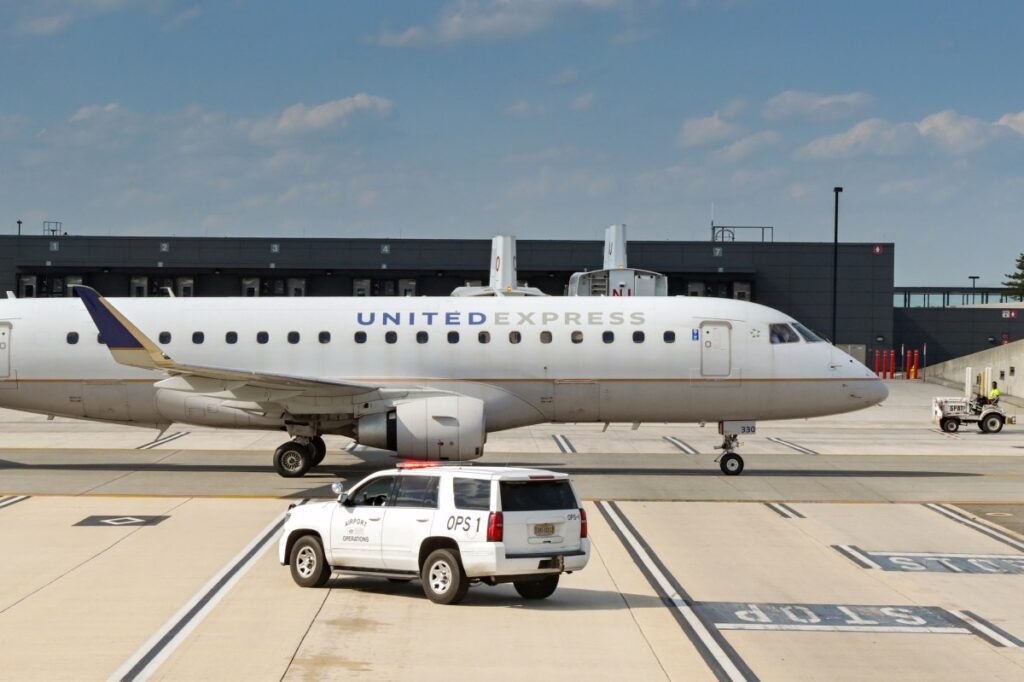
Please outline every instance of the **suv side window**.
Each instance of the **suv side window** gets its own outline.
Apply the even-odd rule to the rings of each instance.
[[[416,476],[405,476],[399,477],[398,487],[392,507],[407,507],[438,508],[438,488],[439,476]]]
[[[457,509],[487,511],[490,507],[490,501],[491,481],[486,479],[453,478],[454,504]]]
[[[391,489],[395,478],[394,476],[383,476],[370,481],[359,489],[350,497],[352,506],[388,506]]]

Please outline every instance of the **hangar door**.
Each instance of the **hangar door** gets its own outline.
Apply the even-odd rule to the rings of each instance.
[[[731,371],[731,326],[724,322],[704,322],[701,326],[701,375],[707,377],[727,377]]]
[[[10,375],[10,353],[11,327],[9,323],[0,323],[0,379],[7,379]]]

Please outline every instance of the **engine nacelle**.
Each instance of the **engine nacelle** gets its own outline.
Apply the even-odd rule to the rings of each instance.
[[[477,458],[482,455],[486,435],[482,400],[464,396],[437,396],[400,402],[394,410],[365,416],[359,419],[357,426],[357,441],[366,446],[395,451],[400,457],[419,460],[440,460],[463,461]]]

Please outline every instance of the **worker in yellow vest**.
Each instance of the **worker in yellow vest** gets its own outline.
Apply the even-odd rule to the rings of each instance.
[[[992,381],[992,388],[988,396],[988,402],[994,405],[998,403],[1001,393],[999,389],[996,381]]]

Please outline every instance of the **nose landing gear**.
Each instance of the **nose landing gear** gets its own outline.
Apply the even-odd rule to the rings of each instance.
[[[735,452],[739,445],[739,434],[752,434],[756,432],[756,424],[751,421],[720,421],[719,426],[719,432],[723,437],[723,443],[715,448],[723,451],[721,456],[717,460],[724,475],[733,476],[741,474],[744,468],[744,462],[741,456]]]

